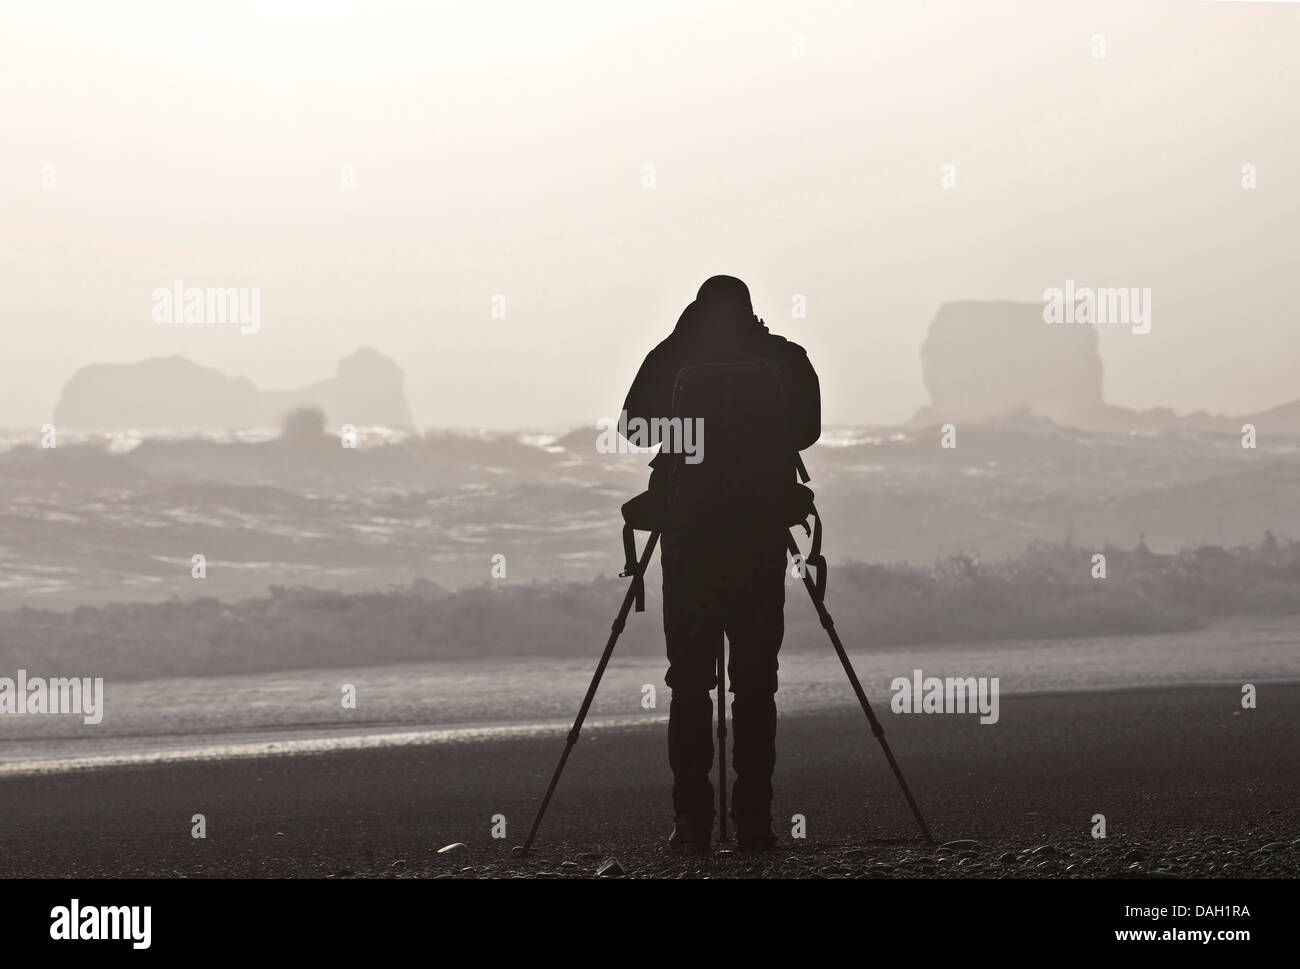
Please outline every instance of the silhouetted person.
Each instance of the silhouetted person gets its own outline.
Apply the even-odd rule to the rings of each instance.
[[[675,826],[669,843],[688,850],[708,851],[714,817],[712,697],[723,634],[731,645],[728,669],[732,706],[735,781],[731,805],[739,847],[751,850],[774,845],[771,827],[772,774],[775,760],[777,657],[783,636],[787,526],[778,522],[750,520],[732,528],[665,527],[662,538],[664,624],[669,667],[665,681],[672,691],[668,740]],[[678,375],[691,364],[765,361],[774,366],[788,419],[790,473],[793,480],[793,454],[812,445],[820,435],[820,396],[818,379],[802,348],[771,333],[753,313],[748,287],[735,277],[717,276],[708,279],[680,318],[672,334],[647,355],[623,404],[629,421],[671,417]],[[651,462],[650,492],[667,489],[671,463],[682,458],[662,451]],[[710,437],[704,434],[706,465]]]

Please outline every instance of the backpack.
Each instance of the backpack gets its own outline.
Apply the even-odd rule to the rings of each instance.
[[[738,362],[690,364],[679,371],[675,380],[669,423],[661,429],[661,449],[653,460],[649,490],[623,504],[626,567],[622,575],[633,577],[637,611],[643,611],[643,583],[638,571],[633,531],[697,531],[713,536],[739,536],[770,528],[802,527],[815,541],[806,561],[817,568],[817,589],[824,592],[825,564],[821,552],[821,523],[813,505],[814,493],[796,478],[809,480],[793,444],[789,412],[778,367],[764,359]]]
[[[684,367],[677,376],[672,397],[672,429],[680,419],[684,443],[694,441],[695,453],[683,453],[665,442],[660,453],[667,453],[666,504],[669,527],[697,529],[712,533],[736,533],[780,524],[787,516],[788,488],[795,480],[794,452],[789,418],[778,370],[766,361],[703,363]]]
[[[682,368],[675,379],[669,423],[661,428],[662,446],[652,463],[650,490],[627,504],[624,517],[637,528],[648,530],[699,530],[714,534],[740,534],[766,527],[801,526],[812,511],[813,492],[796,481],[797,455],[793,446],[789,413],[778,368],[765,360],[694,364]]]

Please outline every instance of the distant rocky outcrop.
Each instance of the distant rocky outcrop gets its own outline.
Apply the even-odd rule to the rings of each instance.
[[[374,350],[362,348],[339,362],[335,376],[297,390],[279,391],[260,390],[246,378],[231,377],[181,357],[158,358],[127,364],[97,364],[80,369],[66,384],[55,409],[55,423],[62,427],[90,430],[148,429],[221,429],[279,426],[291,411],[309,406],[321,410],[330,424],[379,425],[414,428],[414,421],[403,390],[404,374],[396,363]]]
[[[1043,319],[1043,304],[1003,301],[941,304],[921,349],[924,381],[932,402],[919,410],[907,426],[917,427],[946,422],[987,422],[1033,414],[1061,425],[1092,431],[1114,432],[1187,430],[1238,433],[1245,422],[1275,433],[1300,434],[1300,401],[1295,401],[1255,414],[1228,416],[1199,411],[1181,416],[1166,408],[1138,410],[1106,404],[1102,392],[1103,370],[1096,327],[1087,325],[1047,325]]]
[[[917,415],[916,422],[994,420],[1026,409],[1061,424],[1080,426],[1092,423],[1105,408],[1102,392],[1102,366],[1095,327],[1045,325],[1041,303],[991,302],[960,302],[941,305],[921,349],[924,381],[932,404]]]

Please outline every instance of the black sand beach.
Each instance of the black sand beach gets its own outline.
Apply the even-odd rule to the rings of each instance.
[[[708,858],[682,858],[662,847],[671,823],[663,724],[584,732],[529,860],[512,859],[509,848],[522,842],[563,742],[562,735],[213,762],[106,768],[53,775],[0,777],[0,877],[581,877],[612,856],[631,877],[1165,877],[1295,877],[1300,863],[1300,683],[1260,685],[1257,710],[1241,710],[1238,686],[1002,697],[1000,722],[982,727],[974,716],[877,714],[939,842],[968,842],[944,849],[925,845],[859,709],[852,707],[781,719],[774,812],[781,844],[775,852],[752,856],[724,850]],[[790,817],[805,816],[807,838],[790,839]],[[207,839],[190,837],[194,814],[206,816]],[[1096,813],[1106,817],[1107,839],[1089,836]],[[494,815],[505,815],[506,838],[492,838]],[[458,841],[467,848],[441,855],[438,848]]]

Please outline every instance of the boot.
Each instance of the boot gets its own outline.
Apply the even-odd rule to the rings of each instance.
[[[771,816],[753,814],[733,815],[736,831],[737,850],[749,852],[769,850],[775,848],[777,839],[771,828]]]
[[[669,841],[670,847],[686,854],[707,854],[711,852],[711,838],[714,816],[710,814],[683,814],[677,816]]]

